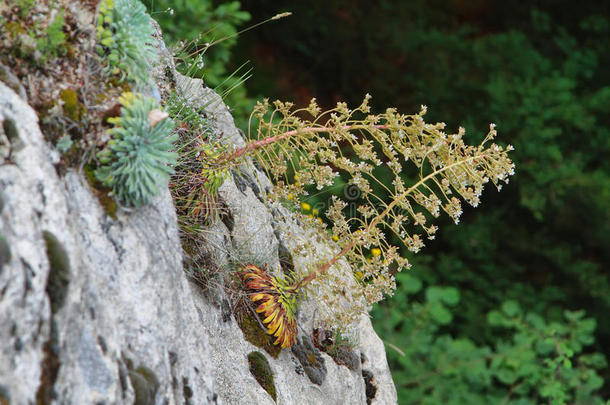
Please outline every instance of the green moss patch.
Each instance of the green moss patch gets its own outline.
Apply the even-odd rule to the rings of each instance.
[[[63,102],[63,110],[65,115],[72,120],[76,122],[86,115],[87,111],[84,105],[79,101],[78,96],[75,90],[71,88],[60,90],[60,98]]]
[[[17,152],[24,148],[24,144],[19,136],[19,132],[16,125],[16,124],[13,120],[9,118],[5,118],[2,124],[2,128],[10,144],[10,148],[11,152]]]
[[[275,389],[273,373],[268,361],[262,353],[257,351],[254,351],[248,354],[249,367],[250,371],[260,385],[275,401],[276,399],[276,389]]]
[[[44,230],[43,235],[46,246],[46,251],[50,266],[50,270],[47,282],[46,291],[50,300],[51,310],[54,315],[64,305],[68,290],[70,279],[70,264],[68,254],[59,240],[50,232]]]
[[[122,359],[127,369],[127,374],[130,382],[134,390],[135,398],[134,405],[144,405],[153,404],[157,392],[160,384],[155,372],[146,366],[141,365],[136,368],[133,361],[123,353]],[[127,389],[126,381],[123,381],[124,377],[120,377],[123,390]]]
[[[278,346],[273,344],[274,338],[268,334],[266,332],[256,318],[249,313],[246,312],[238,319],[238,323],[243,333],[246,340],[256,346],[264,350],[274,358],[278,357],[282,349]]]
[[[103,186],[101,182],[97,179],[95,175],[94,170],[90,165],[85,165],[84,171],[86,178],[88,182],[91,187],[94,194],[97,197],[100,204],[104,210],[112,219],[117,220],[117,215],[118,205],[116,201],[110,195],[111,190],[107,187]]]
[[[155,373],[149,368],[145,366],[141,366],[134,370],[129,370],[128,374],[130,381],[135,393],[135,405],[146,405],[153,404],[155,399],[156,394],[159,387],[159,382]]]

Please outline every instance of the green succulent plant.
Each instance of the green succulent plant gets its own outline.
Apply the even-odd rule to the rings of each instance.
[[[154,31],[151,18],[146,12],[145,6],[139,0],[102,0],[99,9],[97,28],[97,35],[99,44],[98,51],[107,63],[106,70],[108,74],[119,74],[122,81],[126,78],[134,82],[138,85],[148,85],[151,81],[150,66],[157,56],[157,52],[152,43],[152,36]]]
[[[153,197],[157,195],[172,173],[177,159],[177,153],[173,152],[176,136],[171,134],[174,126],[173,121],[167,117],[167,113],[160,110],[158,104],[154,99],[131,93],[124,93],[120,100],[122,107],[120,116],[108,120],[115,125],[110,131],[112,138],[106,149],[101,152],[99,157],[102,164],[95,172],[97,178],[105,185],[112,189],[112,194],[122,203],[128,206],[137,208],[150,202]]]

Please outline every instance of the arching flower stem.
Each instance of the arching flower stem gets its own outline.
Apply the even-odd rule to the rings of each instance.
[[[436,170],[424,177],[396,198],[379,214],[373,219],[363,231],[363,235],[369,233],[400,201],[404,201],[411,193],[431,179],[443,172],[452,168],[471,161],[487,157],[486,153],[477,156],[473,156],[459,161],[452,164]],[[347,253],[354,248],[359,239],[353,239],[329,260],[312,272],[298,281],[294,287],[295,290],[298,290],[306,285],[325,272]]]

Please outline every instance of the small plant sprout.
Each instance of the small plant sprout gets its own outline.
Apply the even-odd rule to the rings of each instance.
[[[177,146],[179,157],[175,170],[171,177],[170,186],[180,222],[184,225],[183,230],[197,228],[210,222],[217,218],[219,213],[217,192],[228,174],[227,170],[214,164],[226,148],[215,139],[213,126],[205,116],[202,108],[194,107],[189,100],[174,93],[167,102],[166,108],[172,119],[176,122]]]
[[[58,139],[56,146],[58,150],[62,153],[64,153],[68,152],[71,147],[72,147],[74,143],[71,138],[68,134],[64,134],[63,136]]]
[[[254,157],[274,182],[270,198],[281,201],[298,201],[307,194],[307,186],[322,190],[347,181],[347,187],[356,188],[358,199],[333,197],[324,215],[331,227],[330,236],[323,221],[307,221],[339,246],[334,254],[294,280],[293,284],[282,286],[283,294],[264,296],[264,300],[289,301],[313,280],[322,281],[330,267],[343,258],[358,272],[348,275],[355,278],[367,305],[377,302],[386,294],[391,295],[395,287],[394,273],[410,266],[408,260],[400,254],[399,245],[403,244],[409,251],[418,252],[424,245],[424,240],[434,238],[438,226],[429,223],[445,211],[457,224],[462,211],[462,200],[477,207],[485,184],[491,182],[499,189],[514,171],[514,165],[508,157],[511,146],[503,147],[493,142],[496,132],[493,124],[481,144],[472,147],[463,141],[464,128],[453,134],[444,133],[445,123],[428,124],[424,121],[425,107],[416,115],[404,115],[391,108],[380,114],[370,114],[368,94],[359,107],[352,111],[342,102],[333,109],[323,113],[313,99],[307,108],[294,110],[291,103],[263,101],[256,106],[251,118],[257,124],[255,133],[250,133],[247,145],[221,156],[220,161],[229,166],[245,154]],[[251,296],[254,301],[262,299],[258,286],[251,283],[245,286],[257,292]],[[306,203],[300,206],[306,214],[312,208]],[[269,285],[277,285],[281,282],[270,276]],[[381,173],[390,177],[392,181],[382,181]],[[348,213],[348,203],[356,209]]]

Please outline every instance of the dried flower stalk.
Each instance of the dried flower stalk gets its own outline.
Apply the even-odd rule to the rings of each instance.
[[[433,239],[438,227],[429,223],[444,210],[457,224],[462,211],[462,200],[475,207],[479,204],[484,185],[491,181],[499,190],[514,172],[514,165],[508,157],[511,145],[504,147],[492,142],[496,135],[493,123],[481,144],[474,146],[463,143],[464,128],[453,134],[443,132],[445,123],[427,124],[423,119],[426,108],[416,115],[404,115],[391,108],[380,114],[370,114],[368,94],[361,105],[352,111],[343,103],[338,103],[336,108],[322,113],[314,100],[304,109],[293,110],[291,103],[274,102],[272,106],[266,100],[256,106],[250,120],[257,123],[256,132],[249,134],[249,141],[245,147],[227,153],[218,160],[230,165],[246,155],[256,159],[275,184],[270,196],[277,200],[297,200],[307,196],[307,186],[314,186],[319,190],[333,186],[341,174],[348,179],[348,185],[358,191],[357,199],[348,201],[334,196],[325,214],[329,221],[333,237],[339,248],[333,256],[302,276],[294,285],[296,292],[324,274],[343,257],[359,272],[359,284],[368,304],[381,300],[384,294],[391,294],[395,288],[394,272],[410,267],[407,259],[400,255],[399,247],[391,243],[390,232],[411,251],[418,252],[424,245],[424,238]],[[347,202],[357,204],[355,213],[346,213]],[[393,178],[390,185],[382,180],[382,174]],[[312,225],[325,229],[325,223],[312,221]],[[306,114],[312,119],[303,119]]]

